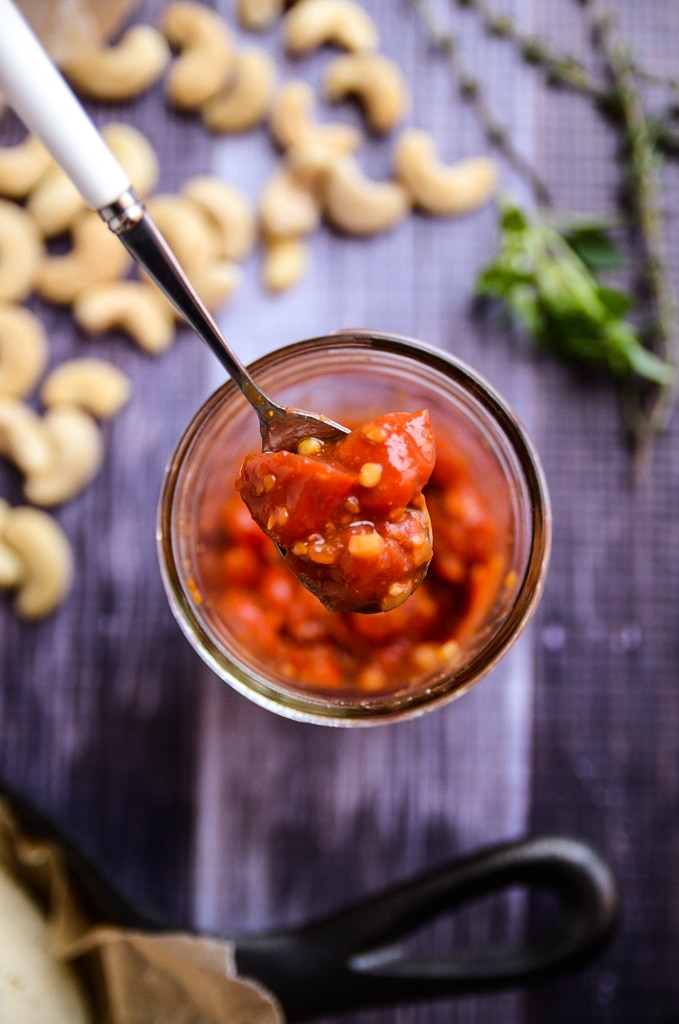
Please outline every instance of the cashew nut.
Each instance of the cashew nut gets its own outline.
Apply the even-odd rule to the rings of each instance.
[[[68,231],[81,213],[87,209],[86,204],[81,194],[62,168],[52,160],[47,169],[28,195],[26,207],[33,217],[45,237],[51,239]]]
[[[269,121],[271,131],[278,145],[284,150],[294,146],[319,145],[338,155],[356,151],[362,141],[360,131],[348,124],[328,124],[315,122],[314,117],[315,96],[313,88],[308,82],[301,80],[293,80],[286,83],[278,92],[273,101]]]
[[[159,177],[159,163],[156,151],[147,137],[132,124],[112,122],[103,126],[101,130],[102,135],[112,151],[128,175],[132,185],[141,196],[148,196],[157,185]]]
[[[226,304],[232,297],[240,285],[242,278],[241,268],[234,262],[227,260],[220,260],[207,263],[195,269],[192,275],[192,280],[198,294],[210,312],[215,312]]]
[[[459,161],[450,166],[443,165],[438,158],[434,141],[428,133],[418,129],[409,129],[402,133],[397,141],[394,154],[394,167],[396,176],[410,193],[414,205],[429,213],[444,216],[467,213],[479,207],[491,198],[495,190],[498,177],[497,163],[488,157],[471,158]]]
[[[237,11],[238,21],[242,27],[251,31],[263,31],[271,26],[283,13],[285,6],[285,0],[238,0]]]
[[[90,414],[74,406],[63,405],[50,408],[42,419],[51,447],[51,459],[43,469],[26,474],[24,482],[24,495],[30,503],[41,506],[54,506],[69,500],[79,493],[94,477],[100,468],[103,457],[103,442],[98,426]]]
[[[39,509],[22,506],[11,508],[7,515],[2,532],[2,540],[20,559],[22,567],[15,602],[17,613],[23,618],[31,620],[39,619],[53,612],[61,603],[69,591],[73,580],[73,557],[70,544],[63,530],[51,515]]]
[[[61,69],[76,91],[83,97],[104,102],[115,102],[133,99],[150,89],[159,79],[170,58],[170,49],[163,34],[150,25],[136,25],[127,30],[116,45],[87,50],[69,57],[61,63]]]
[[[0,498],[0,589],[8,589],[17,586],[22,580],[24,573],[24,563],[17,552],[4,542],[3,538],[4,528],[11,512],[11,507],[7,502]]]
[[[41,417],[27,405],[18,399],[11,397],[0,397],[0,455],[12,461],[23,475],[42,471],[50,464],[52,457],[52,448]]]
[[[141,349],[150,354],[157,354],[169,348],[175,336],[175,318],[171,307],[154,284],[138,280],[124,280],[97,284],[82,290],[75,300],[72,310],[75,321],[82,329],[91,334],[107,332],[117,328],[129,335]]]
[[[175,253],[180,263],[189,271],[201,266],[216,256],[218,240],[204,215],[188,197],[172,193],[163,193],[152,196],[146,204],[149,213]]]
[[[259,204],[261,223],[266,234],[270,236],[297,236],[309,234],[320,225],[322,214],[321,206],[317,197],[288,167],[284,166],[275,171],[267,181],[260,195]]]
[[[218,255],[224,259],[238,261],[247,257],[253,250],[257,235],[256,217],[249,198],[237,188],[217,176],[208,174],[191,177],[182,187],[182,193],[201,209],[217,233],[219,241]]]
[[[309,264],[309,253],[307,244],[301,239],[297,237],[275,237],[265,239],[264,252],[264,259],[262,271],[262,280],[266,288],[273,292],[282,292],[300,281],[306,272]]]
[[[283,22],[285,45],[289,53],[296,55],[305,54],[326,44],[332,44],[353,51],[378,49],[379,34],[375,23],[362,6],[354,0],[301,0],[286,15]]]
[[[365,176],[355,158],[347,156],[336,162],[328,175],[324,193],[324,207],[327,218],[339,230],[356,235],[370,235],[392,229],[408,214],[410,204],[408,193],[399,183],[392,181],[375,181]]]
[[[191,282],[202,302],[210,312],[216,312],[220,309],[230,300],[237,290],[242,280],[242,270],[237,264],[231,261],[214,259],[191,269]],[[174,326],[177,322],[184,323],[184,318],[171,301],[161,292],[157,290],[157,300],[164,305],[167,314]]]
[[[171,66],[166,81],[166,92],[171,105],[182,110],[196,110],[217,93],[220,88],[233,71],[234,54],[231,34],[225,21],[218,13],[202,4],[188,1],[170,3],[163,12],[162,29],[171,46],[179,52]]]
[[[46,365],[48,357],[48,344],[46,332],[41,320],[26,306],[18,305],[0,304],[0,395],[10,395],[21,398],[29,394],[35,386]]]
[[[404,118],[410,107],[410,97],[408,85],[401,70],[393,60],[381,54],[373,52],[358,52],[339,55],[327,65],[324,78],[324,93],[328,102],[337,102],[351,95],[355,95],[362,104],[369,126],[374,132],[383,133],[390,131]]]
[[[233,75],[214,96],[201,107],[203,122],[211,131],[219,133],[243,133],[261,124],[268,115],[276,76],[276,66],[270,55],[264,49],[253,47],[239,51],[236,55]]]
[[[17,586],[23,577],[24,571],[24,566],[22,561],[18,554],[9,546],[3,542],[0,534],[0,589],[8,589]]]
[[[0,301],[24,301],[32,291],[44,249],[44,244],[34,219],[24,208],[9,200],[0,199]]]
[[[60,166],[53,161],[28,196],[27,207],[36,220],[46,238],[53,238],[69,230],[77,218],[86,208],[86,203],[73,183]],[[133,185],[141,195],[147,195],[155,186],[159,173],[157,156],[151,144],[139,130],[127,124],[110,123],[102,128],[102,135],[128,174]]]
[[[306,144],[294,146],[286,151],[286,165],[299,183],[312,191],[318,196],[322,196],[326,181],[334,164],[343,156],[332,152],[322,145],[313,142]]]
[[[51,157],[39,139],[35,136],[29,134],[20,142],[14,145],[0,148],[0,194],[13,199],[24,199],[50,165]]]
[[[104,281],[112,281],[123,277],[131,265],[132,260],[121,242],[106,226],[96,212],[86,211],[74,223],[72,231],[72,246],[70,251],[62,255],[49,255],[44,257],[35,276],[35,289],[45,299],[56,304],[70,304],[84,288],[91,284]]]
[[[94,358],[75,358],[59,364],[47,377],[43,384],[40,395],[43,405],[49,408],[58,405],[74,405],[100,420],[112,417],[125,405],[131,395],[131,381],[123,372],[110,362]]]

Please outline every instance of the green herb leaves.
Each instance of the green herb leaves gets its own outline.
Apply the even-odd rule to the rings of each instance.
[[[645,347],[632,326],[625,318],[633,304],[631,296],[602,283],[597,276],[599,272],[619,267],[620,259],[607,226],[588,219],[559,227],[540,219],[530,217],[515,204],[504,199],[500,204],[500,240],[497,256],[480,274],[476,282],[476,294],[500,300],[514,320],[521,324],[538,348],[552,352],[565,360],[602,366],[617,376],[636,375],[656,384],[665,385],[673,381],[675,372],[672,366]]]

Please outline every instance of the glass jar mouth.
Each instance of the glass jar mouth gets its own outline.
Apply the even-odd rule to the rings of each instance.
[[[507,482],[521,555],[511,599],[499,618],[482,629],[459,664],[420,685],[395,692],[355,695],[324,693],[289,684],[221,633],[196,586],[189,538],[197,494],[204,485],[206,458],[230,430],[232,443],[244,444],[243,434],[250,431],[251,441],[236,457],[259,446],[256,417],[232,381],[228,381],[209,397],[187,426],[167,466],[158,509],[157,542],[161,573],[170,606],[185,636],[216,675],[259,705],[294,720],[330,725],[371,725],[418,715],[461,695],[488,673],[511,648],[536,609],[543,587],[551,548],[551,514],[548,493],[538,456],[520,421],[499,392],[470,367],[448,353],[411,338],[368,330],[348,330],[299,342],[266,354],[249,368],[260,384],[278,400],[293,387],[296,405],[340,419],[335,410],[314,407],[321,380],[356,396],[355,378],[361,380],[365,394],[370,395],[372,382],[392,394],[428,395],[482,432]]]

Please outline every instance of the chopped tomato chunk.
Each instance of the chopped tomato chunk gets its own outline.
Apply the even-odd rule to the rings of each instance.
[[[430,520],[421,492],[434,467],[435,451],[434,438],[427,410],[412,413],[389,413],[364,424],[337,442],[318,444],[311,454],[282,451],[252,454],[245,457],[235,483],[256,524],[281,548],[288,566],[301,582],[332,611],[382,612],[403,603],[422,582],[432,556]]]
[[[406,506],[420,493],[430,477],[435,462],[435,445],[429,415],[426,410],[414,414],[396,413],[383,416],[354,430],[337,448],[336,460],[358,475],[359,484],[358,495],[362,508],[385,511]],[[362,476],[367,477],[367,484],[362,487]],[[378,467],[371,475],[371,467]]]

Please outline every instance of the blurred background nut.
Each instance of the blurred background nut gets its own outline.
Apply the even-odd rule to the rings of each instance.
[[[269,291],[276,292],[281,292],[288,289],[298,283],[304,277],[309,265],[309,251],[308,246],[304,240],[298,237],[273,237],[265,239],[262,273],[262,282]]]
[[[20,302],[28,298],[33,288],[44,251],[44,243],[34,219],[24,208],[9,200],[0,199],[0,301],[13,301]]]
[[[10,146],[0,147],[0,195],[13,199],[24,199],[50,165],[51,159],[50,155],[38,138],[29,134],[20,142]]]
[[[27,396],[34,388],[45,368],[48,357],[48,343],[46,331],[40,319],[27,306],[0,303],[0,395],[10,395],[21,398]]]
[[[87,209],[86,204],[82,196],[65,172],[50,157],[50,162],[45,172],[30,191],[27,198],[26,209],[32,215],[45,238],[51,239],[69,231],[79,215]]]
[[[0,534],[0,590],[14,588],[21,582],[24,572],[24,565],[19,555],[9,546],[3,542]]]
[[[94,358],[75,358],[63,362],[50,372],[43,384],[40,394],[42,404],[49,408],[59,405],[74,405],[84,410],[97,419],[107,419],[117,414],[130,398],[132,387],[129,377],[113,364],[105,360]]]
[[[283,13],[285,8],[285,0],[237,0],[237,16],[239,24],[244,28],[253,31],[263,31],[273,25]]]
[[[392,229],[404,219],[410,208],[410,200],[407,192],[399,183],[387,180],[377,181],[367,177],[356,160],[350,155],[336,162],[329,173],[324,192],[324,211],[331,224],[340,230],[352,235],[372,235]]]
[[[75,406],[63,406],[50,408],[42,419],[51,447],[51,458],[48,464],[41,469],[27,474],[24,480],[24,495],[27,501],[37,506],[55,506],[72,499],[96,476],[103,459],[103,442],[99,428],[91,415]]]
[[[260,125],[268,115],[277,74],[275,62],[265,50],[257,47],[251,47],[237,52],[234,63],[233,76],[227,80],[219,91],[201,107],[201,116],[206,127],[217,133],[242,133]]]
[[[144,133],[132,125],[126,123],[110,122],[102,127],[101,132],[108,145],[128,175],[132,185],[141,196],[148,196],[154,189],[158,183],[160,171],[156,150]]]
[[[312,190],[299,180],[287,166],[283,165],[273,172],[264,186],[260,195],[259,208],[261,226],[267,236],[298,236],[310,234],[320,225],[322,217],[322,208],[317,197]]]
[[[54,518],[42,510],[23,506],[11,508],[3,523],[1,541],[16,553],[22,564],[21,576],[18,582],[15,604],[18,614],[24,619],[39,619],[53,612],[61,603],[69,592],[73,578],[73,556],[68,538]]]
[[[247,257],[253,251],[257,237],[257,227],[255,213],[250,199],[239,189],[215,175],[206,174],[193,176],[182,185],[182,193],[202,211],[215,231],[218,239],[218,255],[224,259],[238,261]]]
[[[11,510],[10,504],[0,497],[0,589],[8,589],[16,587],[24,576],[24,564],[17,551],[6,544],[3,539],[4,528]]]
[[[18,0],[18,5],[23,11],[39,37],[57,64],[74,54],[89,50],[110,38],[119,30],[138,0],[51,0],[47,3],[43,0]]]
[[[0,455],[10,460],[23,475],[43,471],[52,461],[52,447],[42,419],[33,409],[19,399],[6,396],[0,398]]]
[[[149,213],[166,239],[184,268],[190,273],[217,255],[218,240],[200,209],[187,196],[173,193],[158,193],[147,200],[146,205]]]
[[[152,87],[160,78],[170,58],[170,49],[163,34],[150,25],[135,25],[128,29],[115,45],[104,45],[67,57],[61,64],[61,69],[79,95],[85,98],[106,102],[116,102],[129,100],[138,97]]]
[[[192,275],[192,281],[198,294],[210,312],[214,313],[226,305],[233,297],[242,282],[242,272],[240,267],[234,262],[227,260],[214,260],[195,269]]]
[[[168,5],[163,12],[161,28],[172,48],[178,53],[171,65],[165,83],[167,97],[171,104],[178,109],[188,111],[197,109],[214,96],[233,71],[234,53],[231,33],[225,20],[215,11],[201,3],[177,2]]]
[[[124,276],[132,264],[132,259],[119,240],[106,226],[97,213],[86,211],[74,223],[71,234],[72,246],[67,253],[60,255],[46,255],[42,260],[35,275],[35,290],[45,299],[56,304],[70,304],[84,288],[94,283],[116,280]]]
[[[359,52],[340,55],[329,62],[325,70],[323,85],[325,98],[330,102],[337,102],[354,95],[362,105],[369,126],[374,132],[383,133],[390,131],[403,119],[410,109],[410,91],[404,75],[396,63],[384,55],[373,52]]]
[[[377,49],[379,42],[379,33],[373,20],[364,8],[353,0],[300,0],[285,16],[283,22],[285,47],[291,55],[301,55],[317,49],[323,45],[332,44],[352,51]]]
[[[441,216],[447,216],[468,213],[487,202],[495,192],[498,178],[498,168],[494,160],[486,157],[476,157],[458,161],[451,165],[445,165],[439,160],[434,141],[428,133],[418,129],[409,129],[401,133],[394,150],[394,169],[396,177],[407,189],[415,206],[426,212]]]
[[[321,143],[313,142],[292,146],[286,151],[285,162],[290,171],[298,182],[320,197],[323,193],[327,179],[333,166],[342,155],[334,153]]]
[[[172,309],[154,284],[138,280],[124,280],[95,284],[82,290],[75,299],[72,310],[75,321],[81,329],[90,334],[97,334],[119,329],[127,335],[143,350],[153,356],[168,349],[175,338],[175,319]]]
[[[293,147],[316,145],[339,155],[353,152],[359,148],[362,138],[360,131],[349,124],[334,124],[320,123],[315,120],[315,94],[311,85],[306,81],[297,79],[288,82],[279,89],[273,99],[269,120],[270,129],[277,144],[284,150]]]

